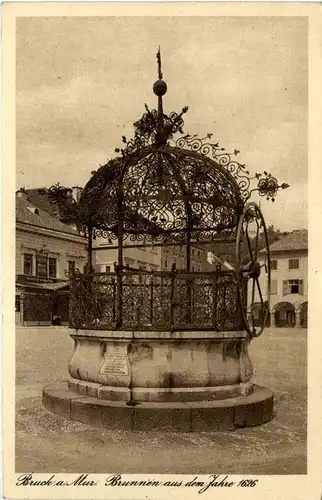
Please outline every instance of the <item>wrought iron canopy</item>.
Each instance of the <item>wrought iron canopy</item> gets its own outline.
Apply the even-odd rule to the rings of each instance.
[[[198,239],[210,231],[220,232],[236,226],[238,221],[236,217],[242,212],[243,202],[237,182],[227,170],[216,162],[198,153],[169,145],[161,146],[155,144],[109,162],[98,170],[88,182],[82,194],[79,212],[79,219],[82,225],[107,231],[116,236],[118,235],[118,227],[122,223],[124,235],[131,235],[135,239],[140,239],[140,235],[157,239],[173,239],[185,241],[185,233],[190,232],[192,238]]]

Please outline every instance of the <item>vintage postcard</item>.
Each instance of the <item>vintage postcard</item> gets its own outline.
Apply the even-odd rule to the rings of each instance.
[[[2,125],[3,203],[3,393],[4,497],[15,499],[100,499],[217,498],[321,499],[321,360],[320,310],[322,301],[321,272],[321,116],[322,22],[321,5],[289,3],[168,3],[5,3],[3,7],[3,118]]]

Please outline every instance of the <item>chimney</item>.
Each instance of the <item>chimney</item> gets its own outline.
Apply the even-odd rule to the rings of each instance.
[[[27,193],[25,189],[26,188],[21,188],[17,191],[16,192],[16,196],[19,198],[27,199]]]
[[[74,186],[73,188],[72,186],[72,191],[74,200],[78,203],[80,199],[82,191],[82,188],[78,186]]]

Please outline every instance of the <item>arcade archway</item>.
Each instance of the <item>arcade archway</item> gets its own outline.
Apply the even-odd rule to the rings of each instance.
[[[296,323],[296,318],[294,305],[289,302],[281,302],[275,305],[275,323],[276,327],[283,327],[285,328],[294,327]]]

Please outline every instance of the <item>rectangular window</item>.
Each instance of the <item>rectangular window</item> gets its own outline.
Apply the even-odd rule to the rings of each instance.
[[[68,274],[71,275],[75,274],[75,261],[68,261]]]
[[[57,274],[57,259],[55,258],[51,258],[50,256],[48,264],[49,270],[49,277],[54,278],[56,278]]]
[[[159,253],[158,252],[158,247],[156,247],[154,243],[152,243],[151,252],[155,254]]]
[[[48,264],[48,262],[47,255],[38,254],[37,256],[36,254],[36,276],[39,277],[47,277],[48,273],[48,268],[47,270]]]
[[[105,272],[108,273],[111,271],[111,267],[108,265],[109,266],[105,266]]]
[[[277,270],[277,260],[271,260],[271,270]]]
[[[299,269],[299,259],[289,259],[289,264],[288,268],[291,270],[292,269]]]
[[[283,293],[284,295],[289,294],[303,294],[303,280],[286,280],[284,281],[283,282]]]
[[[290,280],[289,283],[289,293],[294,294],[298,294],[299,292],[299,281],[297,280]]]
[[[34,255],[25,253],[23,256],[23,274],[28,275],[33,275],[33,256]]]
[[[271,283],[271,294],[274,295],[278,293],[277,280],[272,280]]]
[[[166,270],[168,266],[168,262],[166,258],[165,260],[165,268]]]

